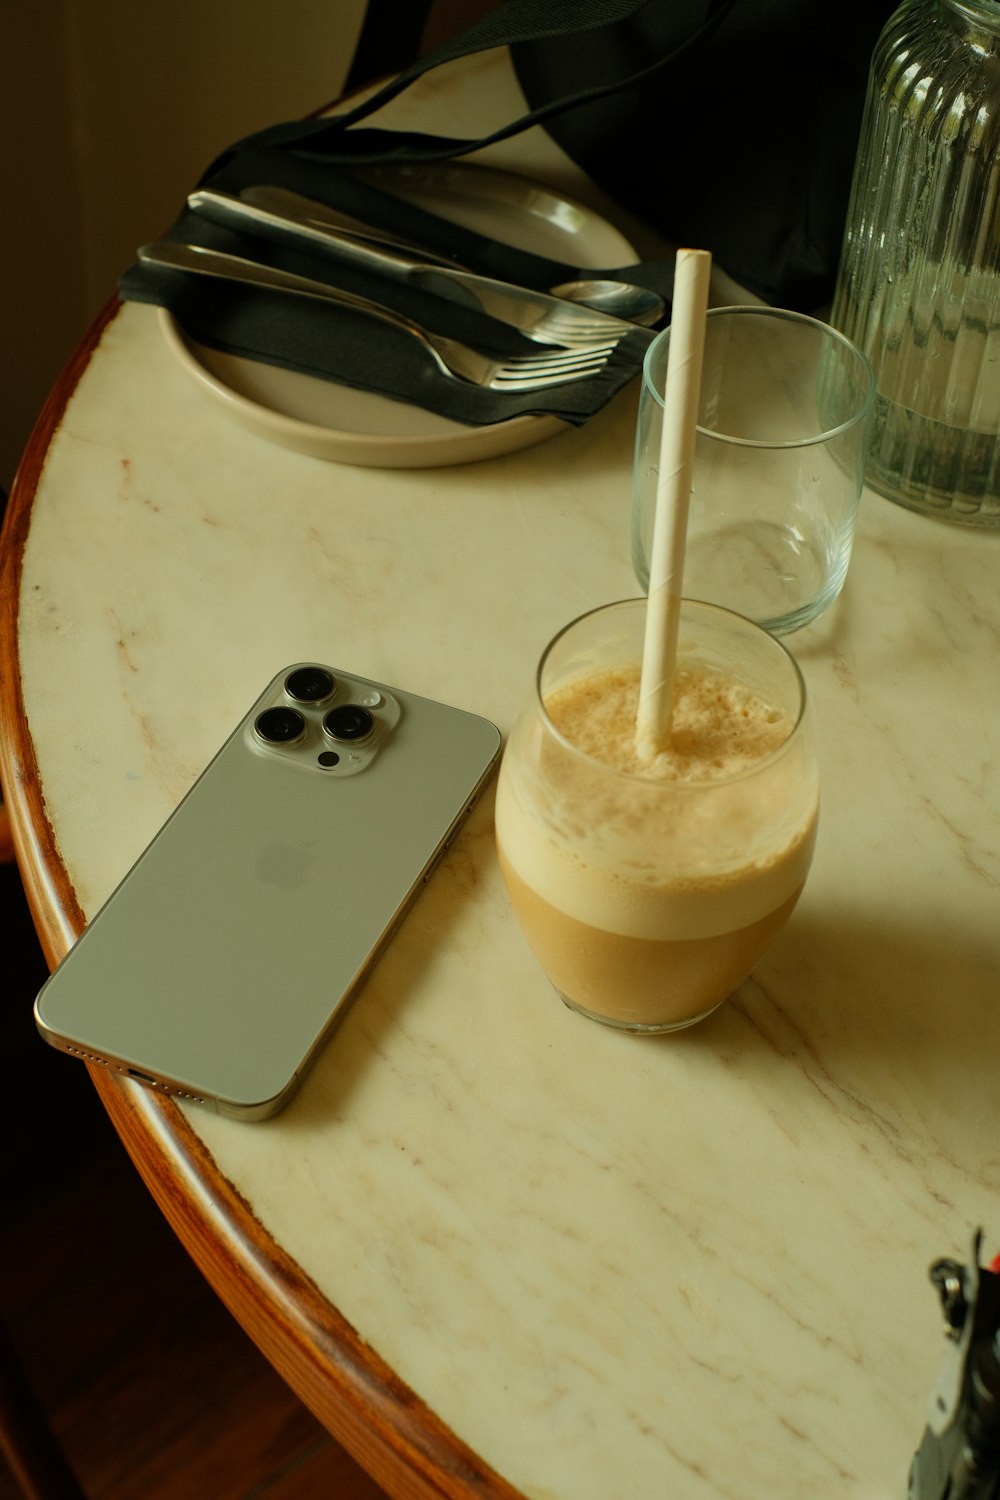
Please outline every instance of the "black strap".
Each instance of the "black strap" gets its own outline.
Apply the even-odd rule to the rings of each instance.
[[[446,62],[492,48],[604,28],[634,16],[652,0],[506,0],[498,8],[411,65],[362,104],[336,117],[281,123],[247,139],[257,145],[295,147],[337,165],[398,161],[430,161],[458,157],[516,135],[547,119],[632,86],[652,76],[712,34],[739,0],[705,0],[703,21],[666,54],[623,78],[583,89],[544,104],[485,137],[471,140],[416,133],[354,128],[356,122],[369,118],[424,73]]]
[[[452,60],[496,47],[593,30],[628,18],[648,5],[651,0],[505,0],[497,7],[423,57],[415,60],[368,100],[339,117],[340,123],[348,125],[368,116],[400,93],[415,79],[436,66]]]

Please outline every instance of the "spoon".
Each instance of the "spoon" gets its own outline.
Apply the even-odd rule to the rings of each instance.
[[[665,310],[665,300],[652,290],[630,283],[607,279],[577,279],[550,288],[550,295],[578,303],[640,325],[650,327],[661,318]]]
[[[278,186],[255,186],[242,189],[238,198],[204,189],[189,194],[188,206],[234,228],[283,229],[290,235],[296,231],[345,233],[377,249],[382,248],[419,258],[422,263],[452,270],[464,269],[454,260],[387,231],[373,227],[341,211]],[[575,278],[551,288],[548,295],[589,308],[613,317],[648,328],[662,316],[666,305],[658,294],[639,285],[608,278]]]

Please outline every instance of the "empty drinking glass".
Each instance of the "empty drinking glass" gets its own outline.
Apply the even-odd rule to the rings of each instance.
[[[775,633],[794,631],[819,615],[839,593],[847,573],[864,475],[868,433],[875,388],[869,360],[843,335],[818,320],[790,311],[752,306],[716,308],[708,313],[684,575],[684,595],[725,605]],[[658,475],[664,391],[670,335],[669,327],[651,344],[644,363],[633,474],[632,558],[641,587],[648,590],[650,549]]]

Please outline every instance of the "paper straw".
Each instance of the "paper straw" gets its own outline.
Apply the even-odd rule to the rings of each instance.
[[[679,249],[676,260],[654,522],[650,559],[650,574],[635,745],[641,759],[649,761],[670,742],[673,680],[676,658],[688,515],[695,445],[711,258],[706,250]]]

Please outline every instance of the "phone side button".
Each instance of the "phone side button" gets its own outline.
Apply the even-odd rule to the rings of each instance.
[[[423,878],[425,884],[451,846],[470,816],[478,800],[478,794],[471,799],[469,803],[459,815],[445,839],[433,856]]]
[[[449,837],[439,848],[432,857],[431,861],[426,870],[423,876],[423,884],[427,883],[436,869],[450,846],[451,840]]]

